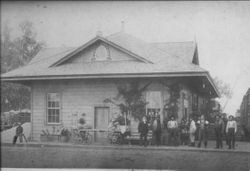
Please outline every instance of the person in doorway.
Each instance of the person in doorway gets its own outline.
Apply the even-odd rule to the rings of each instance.
[[[189,132],[190,146],[194,147],[195,145],[195,135],[196,131],[197,127],[196,129],[196,124],[193,118],[191,117],[190,119]]]
[[[16,129],[16,133],[13,139],[13,146],[14,144],[15,146],[18,136],[21,144],[23,140],[23,138],[22,140],[23,136],[23,128],[21,123],[18,123],[18,125]]]
[[[198,131],[198,137],[199,141],[198,143],[198,147],[201,147],[202,140],[204,143],[205,149],[207,146],[207,131],[209,123],[205,118],[204,115],[201,115],[200,119],[197,121],[198,129],[199,133]]]
[[[174,117],[175,116],[172,116],[170,121],[168,121],[168,126],[167,124],[169,135],[169,145],[174,144],[172,145],[177,146],[177,140],[178,136],[177,138],[178,134],[177,136],[178,130],[178,124]],[[173,144],[172,142],[173,140]]]
[[[160,116],[159,113],[153,122],[152,129],[153,127],[153,134],[155,145],[159,146],[161,142],[161,125],[160,120]]]
[[[234,120],[232,115],[229,116],[229,121],[227,122],[226,131],[228,137],[229,149],[231,149],[231,148],[235,149],[235,135],[237,131],[237,124],[235,120]]]
[[[147,144],[147,137],[149,129],[148,126],[147,120],[145,116],[143,116],[142,121],[139,123],[138,127],[138,131],[140,134],[140,145],[141,145],[143,144],[146,148]]]
[[[222,136],[224,132],[224,123],[221,117],[222,116],[217,115],[216,117],[215,124],[215,128],[216,142],[216,146],[217,150],[219,148],[223,148]]]

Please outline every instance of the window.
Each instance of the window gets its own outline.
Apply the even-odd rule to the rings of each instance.
[[[102,45],[102,44],[98,46],[95,51],[93,56],[92,61],[103,61],[112,59],[110,57],[110,52],[108,47],[104,45]]]
[[[193,111],[197,111],[198,109],[198,95],[194,94],[192,96],[192,107]]]
[[[50,124],[59,124],[60,122],[60,94],[58,93],[48,93],[47,96],[47,123]]]
[[[183,116],[182,117],[187,119],[187,112],[188,104],[188,100],[186,98],[186,94],[184,93],[182,93],[182,97],[183,111]]]

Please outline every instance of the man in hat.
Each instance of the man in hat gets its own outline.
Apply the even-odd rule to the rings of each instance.
[[[178,128],[178,124],[174,117],[175,116],[171,116],[171,120],[169,122],[168,120],[167,128],[168,126],[169,138],[169,144],[173,144],[171,143],[172,141],[172,139],[174,139],[174,143],[173,143],[175,147],[177,144]]]
[[[200,149],[202,141],[204,142],[205,149],[207,147],[208,135],[208,130],[209,122],[206,120],[204,115],[201,115],[201,116],[197,122],[198,128],[198,140],[199,138],[198,146]]]
[[[23,128],[21,124],[22,123],[18,123],[18,125],[16,129],[16,134],[13,139],[13,145],[16,144],[16,143],[18,136],[21,143],[22,143],[23,132]]]
[[[146,116],[143,116],[142,120],[143,121],[139,123],[138,127],[138,131],[140,134],[140,145],[141,145],[143,144],[146,148],[147,144],[147,138],[148,132],[149,130],[147,121]]]
[[[229,121],[227,122],[226,131],[226,132],[228,136],[229,149],[233,148],[234,150],[235,148],[235,135],[237,131],[237,124],[232,115],[229,116]]]
[[[216,118],[215,123],[215,127],[216,143],[216,148],[223,148],[222,136],[224,132],[224,123],[220,115],[217,115]]]

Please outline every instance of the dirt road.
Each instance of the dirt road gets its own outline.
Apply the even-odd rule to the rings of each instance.
[[[190,170],[232,170],[249,171],[250,165],[250,153],[242,152],[232,152],[226,151],[222,152],[208,151],[169,150],[154,150],[140,147],[136,148],[98,148],[85,146],[80,148],[81,147],[32,147],[28,146],[24,147],[17,146],[13,147],[7,146],[2,146],[2,167],[41,168],[123,168],[146,169],[167,169]]]

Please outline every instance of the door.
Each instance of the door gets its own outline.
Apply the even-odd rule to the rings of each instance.
[[[99,142],[101,143],[108,142],[107,132],[108,128],[109,118],[109,107],[95,107],[95,129],[98,131],[96,131],[94,136],[95,140],[95,142]]]

